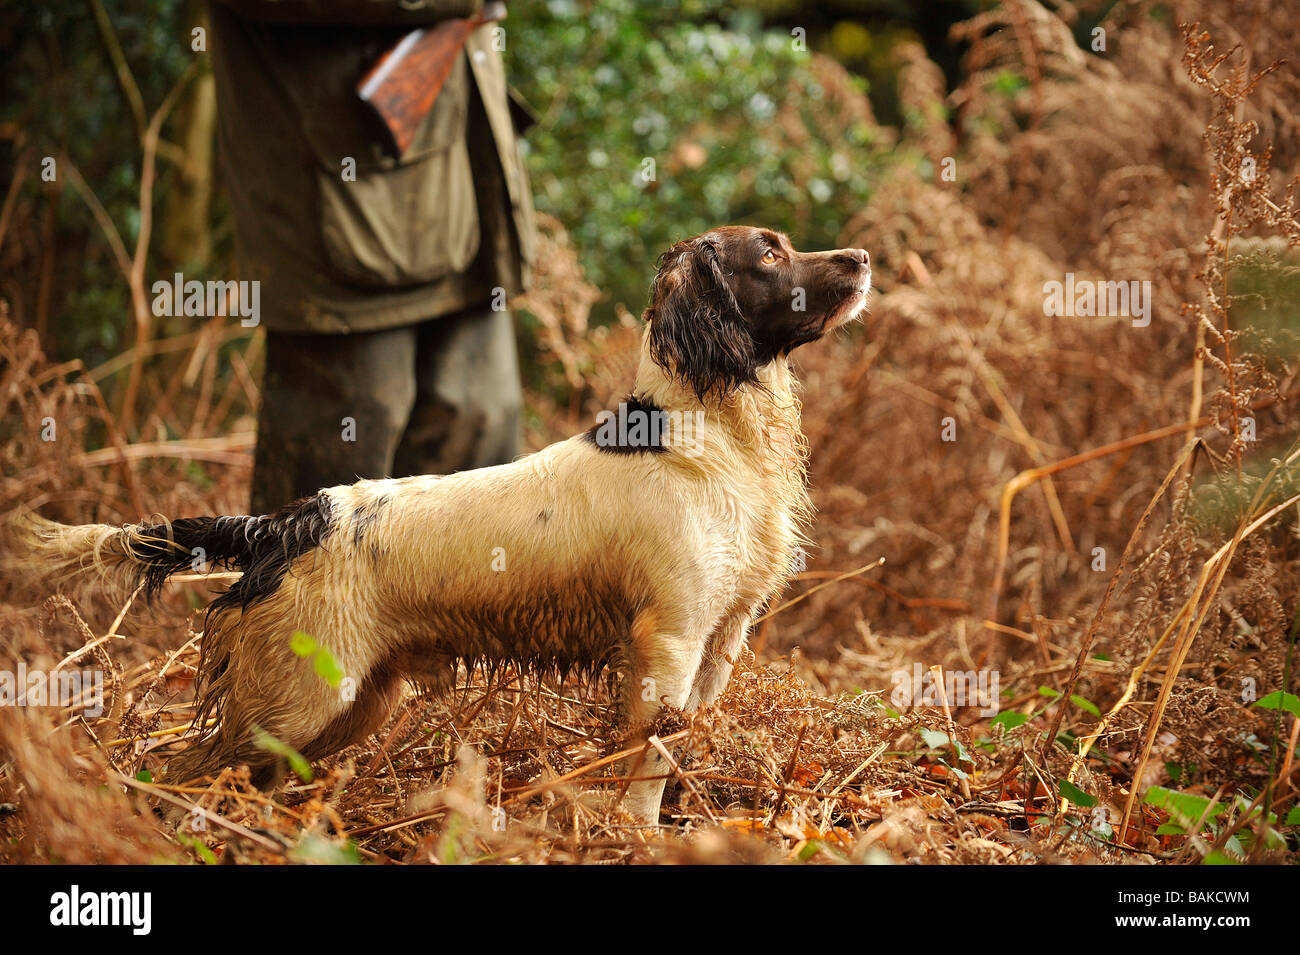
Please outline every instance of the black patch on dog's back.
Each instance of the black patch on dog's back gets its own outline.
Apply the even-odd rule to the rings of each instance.
[[[139,573],[148,597],[155,596],[168,576],[190,566],[200,555],[208,562],[243,572],[242,578],[212,604],[209,613],[235,605],[243,608],[274,593],[292,562],[327,539],[333,527],[330,500],[324,493],[320,493],[293,502],[266,516],[216,516],[178,519],[169,523],[140,526],[132,536],[132,555],[144,565]]]
[[[666,412],[649,400],[630,395],[620,403],[617,410],[601,412],[602,415],[612,415],[605,421],[594,425],[583,434],[583,439],[601,451],[618,454],[665,453],[670,449],[663,441],[668,428],[669,418]]]

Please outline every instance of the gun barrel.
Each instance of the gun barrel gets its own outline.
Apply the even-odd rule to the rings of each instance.
[[[489,1],[475,18],[447,20],[433,27],[413,30],[386,52],[357,84],[358,96],[373,108],[390,134],[397,157],[402,156],[410,147],[423,120],[427,116],[471,33],[481,25],[502,20],[506,15],[506,3]]]

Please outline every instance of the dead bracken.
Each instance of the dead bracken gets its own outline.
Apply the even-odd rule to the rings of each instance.
[[[794,586],[759,626],[724,696],[700,717],[667,716],[654,739],[679,751],[660,829],[639,829],[604,806],[625,741],[603,735],[611,692],[602,681],[463,672],[453,699],[407,698],[382,732],[265,794],[237,767],[185,791],[152,781],[189,729],[202,617],[191,613],[230,582],[219,577],[170,584],[153,612],[93,588],[2,576],[0,669],[103,671],[103,709],[0,706],[0,859],[9,862],[625,862],[1182,863],[1217,853],[1230,861],[1296,861],[1300,718],[1260,704],[1277,692],[1297,693],[1297,437],[1300,433],[1300,233],[1294,201],[1300,166],[1300,63],[1300,23],[1280,4],[1173,1],[1167,23],[1118,4],[1102,23],[1112,41],[1104,58],[1081,50],[1064,15],[1030,0],[1011,0],[957,28],[970,45],[964,80],[952,94],[918,45],[905,51],[900,85],[906,119],[895,148],[929,161],[900,163],[840,239],[871,250],[880,293],[863,328],[800,358],[818,545]],[[140,521],[150,504],[170,514],[239,513],[246,493],[253,391],[245,375],[220,383],[216,356],[239,323],[212,324],[141,364],[141,399],[190,437],[128,444],[96,384],[106,371],[48,362],[35,339],[0,320],[0,511],[30,506],[57,520]],[[534,446],[583,430],[617,399],[637,354],[632,322],[589,331],[586,316],[595,296],[559,223],[544,220],[543,271],[525,304],[542,325],[538,340],[575,400],[559,408],[541,397]],[[1123,315],[1063,318],[1044,315],[1044,284],[1070,275],[1099,282],[1150,281],[1149,325]],[[947,672],[996,671],[1000,716],[950,699]],[[831,121],[866,102],[834,63],[815,60]],[[920,667],[943,700],[914,710],[891,703],[894,676]],[[163,824],[153,807],[182,814],[179,831]],[[45,420],[57,422],[58,441],[40,440]]]

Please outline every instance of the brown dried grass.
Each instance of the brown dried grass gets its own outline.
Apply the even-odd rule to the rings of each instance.
[[[1244,705],[1241,686],[1298,689],[1288,638],[1297,613],[1294,469],[1269,464],[1294,450],[1297,356],[1294,186],[1300,165],[1293,104],[1300,77],[1293,63],[1251,79],[1300,45],[1300,27],[1278,3],[1170,4],[1182,34],[1135,4],[1117,4],[1105,22],[1111,49],[1101,57],[1079,51],[1068,29],[1074,8],[1012,0],[958,28],[971,43],[968,80],[950,96],[920,48],[905,49],[901,92],[908,116],[895,173],[846,229],[843,241],[872,249],[880,288],[867,326],[802,353],[819,545],[795,590],[808,596],[762,622],[726,694],[705,714],[664,718],[658,736],[682,749],[662,831],[636,830],[603,803],[623,741],[608,736],[601,688],[467,673],[454,700],[407,699],[385,731],[275,795],[255,792],[238,769],[184,793],[135,779],[163,762],[187,726],[197,635],[186,624],[209,584],[181,583],[152,611],[126,613],[85,583],[51,599],[49,582],[5,578],[0,595],[1,666],[97,665],[110,676],[104,716],[81,721],[70,710],[0,707],[0,856],[9,861],[135,862],[156,860],[611,863],[622,862],[1196,862],[1209,845],[1154,833],[1163,817],[1136,799],[1153,782],[1228,800],[1241,793],[1282,813],[1297,803],[1296,721]],[[219,379],[216,327],[153,359],[141,381],[143,433],[188,434],[187,439],[87,458],[86,447],[122,445],[91,373],[46,363],[33,339],[0,320],[0,392],[6,431],[0,459],[0,509],[34,505],[62,519],[134,520],[148,509],[171,514],[240,511],[245,491],[249,368]],[[589,331],[585,313],[593,299],[558,223],[548,223],[543,273],[527,302],[560,404],[536,403],[535,445],[580,428],[630,381],[638,340],[634,322]],[[996,732],[971,708],[923,707],[894,716],[881,704],[893,675],[912,668],[995,669],[1024,725]],[[1155,295],[1153,324],[1044,317],[1042,283],[1070,271],[1096,279],[1151,279]],[[1065,777],[1097,799],[1122,840],[1097,839],[1058,795]],[[202,806],[207,827],[176,837],[148,808],[175,799]],[[1096,702],[1105,720],[1041,694],[1040,688]],[[1028,78],[1024,88],[1000,93],[996,78],[1007,70]],[[820,586],[883,554],[883,568]],[[1253,182],[1233,174],[1247,155],[1259,161]],[[1252,853],[1254,861],[1296,857],[1290,847]],[[945,156],[957,158],[957,182],[937,176]],[[58,441],[37,439],[45,417],[58,422]],[[953,418],[957,441],[940,440],[942,418]],[[1106,571],[1093,571],[1094,547],[1106,549]],[[1222,62],[1209,44],[1238,45]]]

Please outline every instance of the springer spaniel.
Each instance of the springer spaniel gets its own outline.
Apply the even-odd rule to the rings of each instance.
[[[156,594],[169,576],[205,560],[243,573],[208,609],[198,679],[197,739],[168,764],[167,777],[183,781],[247,762],[260,786],[277,783],[280,759],[258,745],[255,726],[315,760],[363,739],[383,725],[407,680],[433,692],[452,688],[459,664],[516,665],[544,673],[613,668],[620,681],[620,717],[641,734],[665,707],[693,708],[708,704],[723,690],[751,624],[788,581],[811,514],[799,404],[788,354],[863,313],[872,278],[867,252],[855,249],[800,254],[784,235],[762,228],[723,227],[675,245],[661,256],[650,297],[639,369],[631,396],[590,430],[504,465],[448,475],[367,481],[324,489],[266,516],[214,516],[126,526],[65,526],[30,516],[26,531],[33,564],[69,572],[93,563],[105,579]],[[668,766],[658,752],[648,749],[624,806],[645,823],[657,822]],[[328,650],[346,676],[340,687],[324,679],[290,645],[299,630]]]

